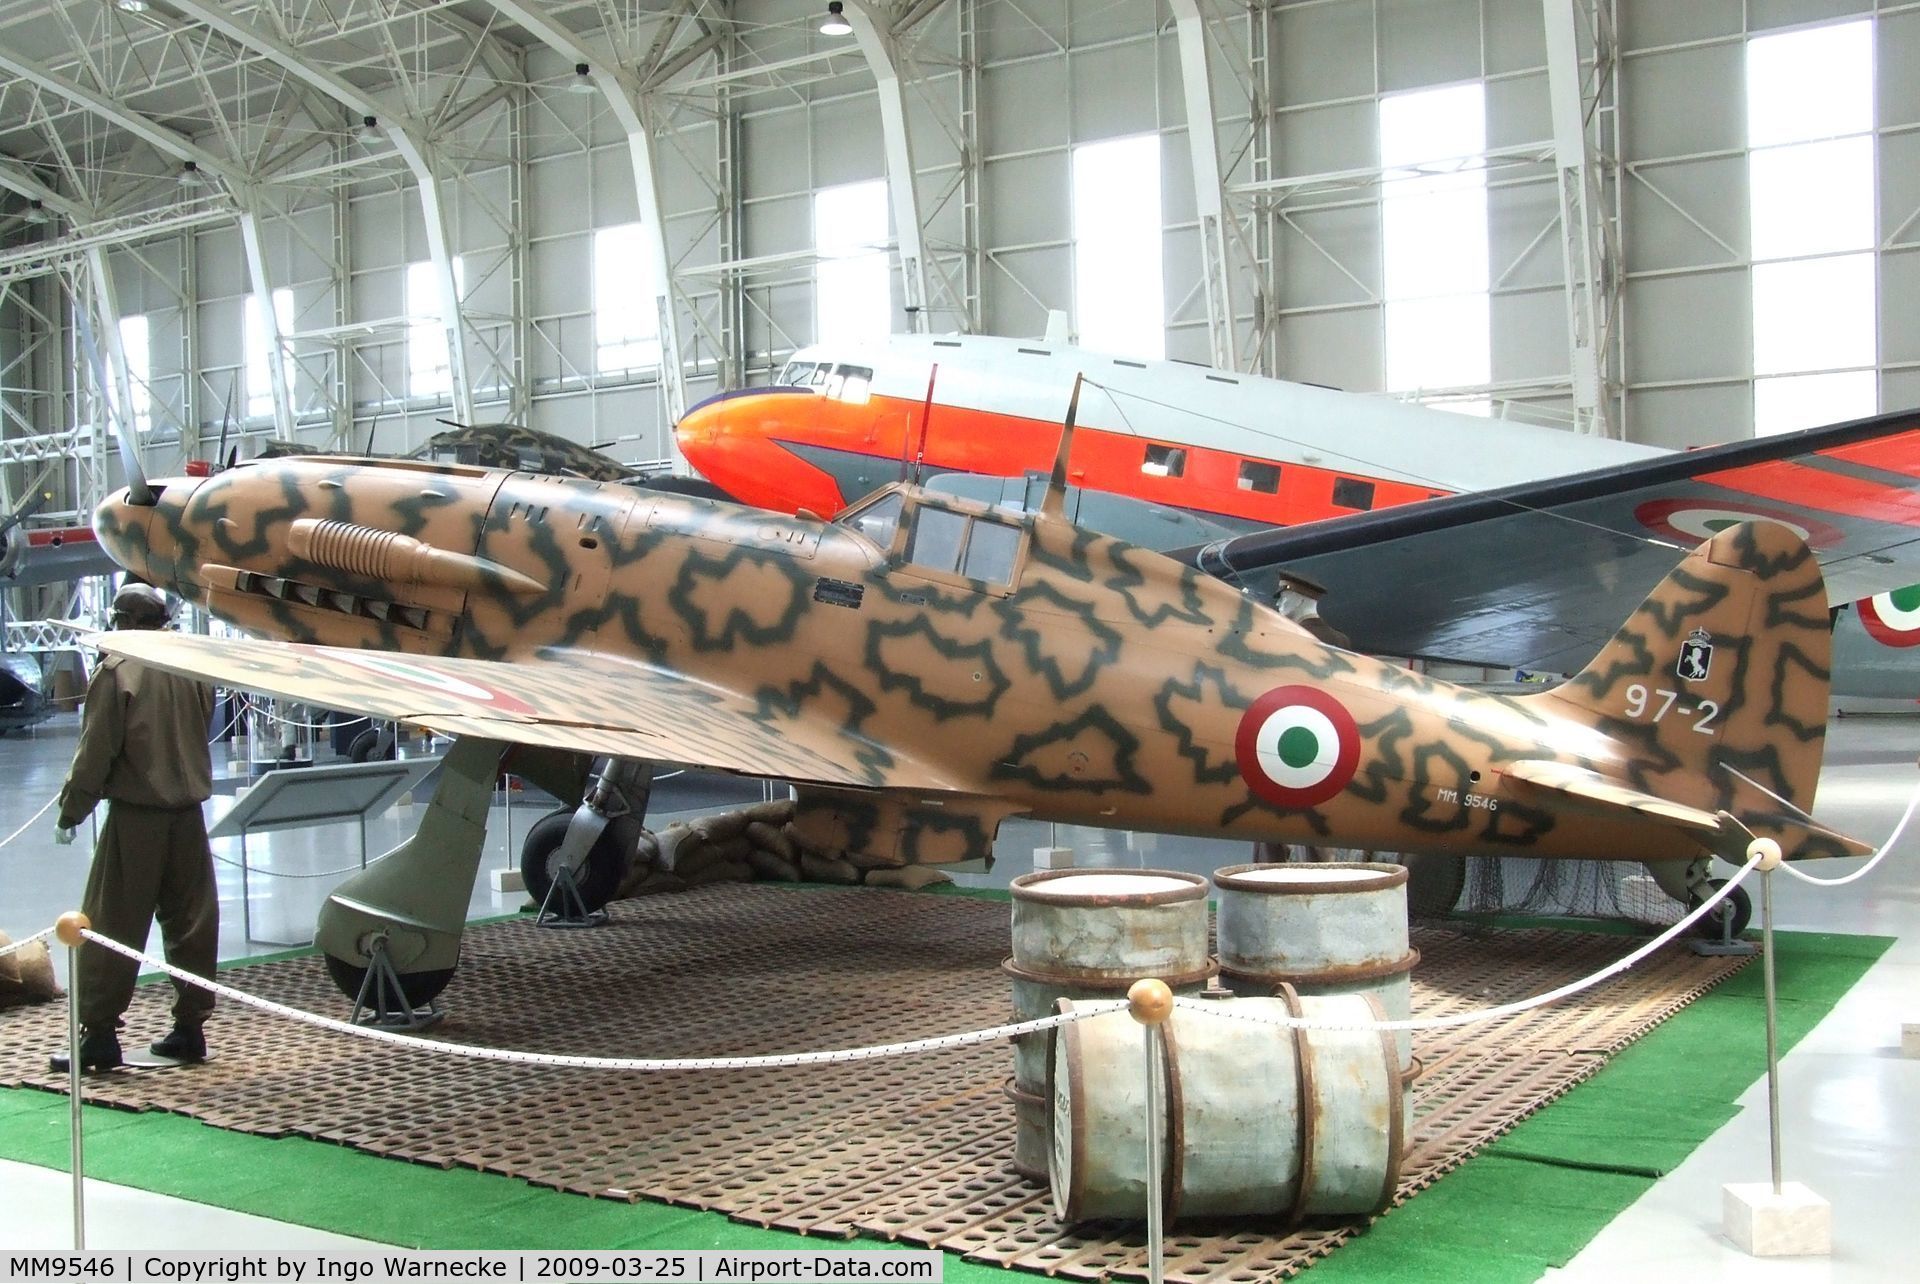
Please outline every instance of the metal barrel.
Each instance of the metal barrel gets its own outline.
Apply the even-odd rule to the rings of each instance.
[[[1222,982],[1239,996],[1273,997],[1281,984],[1292,985],[1301,995],[1371,994],[1379,1000],[1389,1020],[1407,1020],[1411,1015],[1410,973],[1420,956],[1409,944],[1406,867],[1382,863],[1299,863],[1234,865],[1217,870],[1212,878],[1220,894],[1216,921]],[[1394,1034],[1402,1070],[1412,1064],[1412,1040],[1407,1031]]]
[[[1054,1015],[1059,998],[1120,999],[1133,982],[1144,977],[1162,978],[1179,994],[1198,993],[1216,972],[1208,951],[1207,880],[1188,872],[1155,870],[1070,869],[1034,872],[1011,883],[1013,955],[1001,965],[1010,979],[1015,1020]],[[1014,1039],[1014,1078],[1007,1094],[1016,1105],[1017,1127],[1013,1167],[1031,1180],[1047,1180],[1049,1109],[1046,1093],[1052,1041],[1046,1034]]]
[[[1369,994],[1303,998],[1284,987],[1278,999],[1223,999],[1202,1009],[1182,1005],[1162,1028],[1164,1053],[1156,1066],[1167,1122],[1161,1131],[1165,1210],[1169,1217],[1355,1215],[1380,1211],[1395,1195],[1406,1137],[1402,1077],[1390,1037],[1373,1030],[1302,1030],[1235,1016],[1294,1016],[1361,1023],[1380,1019],[1380,1004]],[[1117,1012],[1063,1026],[1054,1044],[1050,1189],[1057,1215],[1069,1222],[1098,1218],[1143,1218],[1146,1213],[1147,1082],[1141,1049],[1142,1029],[1125,1012]]]

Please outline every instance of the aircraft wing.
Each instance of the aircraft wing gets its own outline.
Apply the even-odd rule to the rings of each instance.
[[[120,569],[95,539],[91,529],[79,528],[74,530],[32,531],[17,529],[11,534],[15,538],[24,538],[29,542],[22,563],[11,576],[0,577],[0,587],[23,587],[68,581],[95,575],[117,574]]]
[[[1920,410],[1656,458],[1567,477],[1240,536],[1170,554],[1235,583],[1267,591],[1289,575],[1324,590],[1318,613],[1357,650],[1567,672],[1579,669],[1686,553],[1726,524],[1755,517],[1777,519],[1800,532],[1820,558],[1832,606],[1920,583]]]
[[[558,652],[500,662],[247,640],[198,637],[155,631],[123,631],[93,635],[99,649],[220,685],[463,735],[606,755],[662,760],[824,786],[955,791],[945,777],[908,756],[845,729],[836,718],[720,689],[637,663],[573,652]]]

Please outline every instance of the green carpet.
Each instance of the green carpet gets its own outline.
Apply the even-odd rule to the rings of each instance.
[[[1735,1112],[1731,1102],[1764,1072],[1760,968],[1756,965],[1718,987],[1615,1057],[1604,1070],[1313,1268],[1313,1281],[1528,1281],[1565,1261]],[[348,1235],[408,1246],[443,1248],[701,1248],[888,1247],[876,1241],[814,1241],[733,1223],[721,1215],[647,1203],[630,1205],[563,1194],[494,1174],[426,1168],[303,1139],[265,1139],[214,1129],[182,1116],[86,1109],[88,1174],[101,1179]],[[1781,1048],[1792,1048],[1892,943],[1888,938],[1781,933],[1777,939]],[[0,1090],[0,1156],[62,1170],[68,1161],[67,1102],[59,1096],[31,1090]],[[1005,1273],[947,1256],[946,1279],[971,1284]]]

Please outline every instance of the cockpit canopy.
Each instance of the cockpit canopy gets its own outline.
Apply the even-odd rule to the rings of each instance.
[[[1008,593],[1017,581],[1031,532],[1029,523],[1008,509],[939,497],[904,487],[889,487],[840,513],[834,523],[859,534],[883,552],[894,569],[905,574],[999,594]]]

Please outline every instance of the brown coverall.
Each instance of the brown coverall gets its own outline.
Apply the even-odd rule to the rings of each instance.
[[[99,665],[88,686],[79,745],[59,802],[58,826],[75,829],[101,799],[109,801],[81,906],[98,933],[143,950],[156,913],[169,963],[207,978],[214,975],[218,952],[218,896],[201,803],[212,794],[208,737],[214,691],[202,683],[111,655]],[[79,956],[81,1022],[89,1030],[114,1031],[131,999],[139,966],[105,947],[89,946]],[[177,1025],[198,1028],[215,1003],[209,992],[177,981],[173,1016]]]

